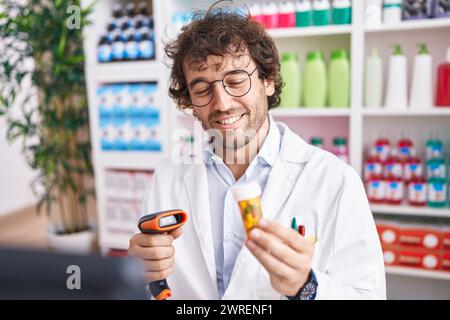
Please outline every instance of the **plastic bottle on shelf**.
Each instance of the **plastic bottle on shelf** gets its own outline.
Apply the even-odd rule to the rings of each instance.
[[[134,35],[132,34],[130,34],[125,46],[125,58],[128,60],[135,60],[138,58],[139,52],[138,45]]]
[[[390,142],[386,137],[379,135],[379,138],[376,140],[375,145],[375,149],[377,154],[381,161],[385,161],[390,153]]]
[[[281,95],[280,107],[297,107],[301,105],[301,73],[297,55],[295,52],[287,52],[282,54],[281,68],[280,71],[282,79],[285,85],[282,90]]]
[[[366,62],[365,83],[365,106],[372,108],[380,108],[382,104],[383,77],[383,64],[381,59],[376,48],[373,48],[372,51],[371,56],[368,57]]]
[[[446,168],[444,159],[436,158],[434,158],[427,161],[427,177],[428,179],[433,178],[441,178],[445,179],[446,177]]]
[[[384,0],[383,9],[383,23],[388,25],[397,24],[401,22],[402,16],[402,0]]]
[[[447,49],[446,62],[438,66],[437,73],[436,97],[436,101],[435,102],[436,106],[441,107],[450,107],[450,47]]]
[[[383,172],[383,165],[375,149],[376,148],[372,148],[365,162],[364,169],[364,181],[368,181],[373,177],[381,176]]]
[[[392,109],[403,110],[407,108],[407,62],[406,58],[403,54],[402,49],[399,45],[395,45],[395,49],[393,54],[390,58],[389,67],[387,89],[385,105],[386,105],[386,108]]]
[[[393,148],[392,150],[391,148],[390,154],[383,164],[384,166],[384,176],[388,178],[394,178],[402,180],[403,176],[403,164],[399,158],[397,149]]]
[[[426,206],[427,202],[427,185],[426,181],[422,176],[418,176],[411,179],[408,183],[408,203],[413,206]]]
[[[125,42],[122,36],[121,35],[117,35],[114,40],[112,44],[112,50],[111,54],[112,56],[112,60],[116,61],[120,61],[124,60],[125,56]]]
[[[345,50],[334,50],[331,55],[331,59],[328,70],[328,98],[330,107],[349,107],[350,101],[350,62],[348,56],[348,52]]]
[[[412,180],[423,176],[423,165],[422,160],[418,157],[417,157],[415,149],[411,149],[411,154],[406,161],[404,167],[404,180],[407,181],[412,181]]]
[[[262,9],[263,23],[265,27],[265,28],[270,29],[277,28],[278,26],[278,13],[279,13],[277,4],[272,2],[267,2],[262,5]]]
[[[437,208],[441,208],[446,206],[447,202],[447,181],[443,178],[429,178],[427,186],[427,197],[428,203],[427,201],[428,206]]]
[[[349,156],[347,144],[347,139],[344,137],[335,137],[333,140],[333,153],[340,159],[347,163],[349,163]]]
[[[303,85],[303,89],[304,105],[307,107],[316,107],[321,108],[326,105],[327,91],[327,77],[326,68],[322,52],[318,51],[312,51],[307,54],[307,60],[304,68]]]
[[[405,132],[402,132],[402,136],[400,140],[399,140],[397,144],[399,152],[399,157],[402,162],[404,162],[411,156],[411,152],[414,147],[414,145],[412,141]]]
[[[123,8],[121,4],[120,3],[116,3],[113,5],[112,14],[114,19],[114,23],[116,24],[118,28],[121,28],[124,21],[125,17],[123,14]]]
[[[250,5],[249,8],[251,19],[264,25],[264,19],[262,14],[262,10],[261,6],[257,3],[254,3]]]
[[[299,27],[307,27],[312,25],[312,8],[310,0],[299,0],[296,4],[296,26]]]
[[[142,39],[138,44],[139,50],[139,59],[146,60],[155,58],[154,57],[154,44],[153,40],[152,33],[147,33],[143,34]]]
[[[432,59],[428,51],[426,44],[420,44],[418,53],[415,58],[414,65],[412,82],[410,98],[410,109],[420,109],[424,110],[432,108],[433,101],[432,94]]]
[[[385,200],[388,204],[395,205],[399,205],[402,203],[405,196],[405,190],[404,183],[401,178],[391,176],[386,179],[386,191]]]
[[[333,1],[332,10],[332,18],[333,24],[337,25],[350,24],[351,22],[351,16],[352,8],[351,1],[349,0],[335,0]]]
[[[323,138],[321,137],[311,137],[310,141],[311,145],[315,146],[322,149],[324,148]]]
[[[278,26],[281,28],[290,28],[295,27],[296,23],[296,11],[294,3],[290,1],[283,1],[279,6],[278,22]]]
[[[426,158],[427,160],[434,159],[443,159],[444,157],[444,153],[443,144],[436,133],[432,135],[432,136],[426,143]]]
[[[313,5],[313,24],[316,26],[320,26],[329,25],[330,23],[330,19],[331,13],[330,15],[331,8],[329,0],[314,0]]]
[[[366,186],[368,198],[371,203],[379,204],[384,202],[385,200],[385,196],[386,192],[385,183],[381,176],[372,176],[367,183]]]
[[[102,36],[99,42],[97,50],[97,58],[99,62],[110,62],[112,59],[112,53],[111,42],[108,38],[107,36]]]
[[[366,8],[365,21],[366,27],[373,28],[379,27],[381,25],[382,19],[382,12],[383,0],[366,0]]]

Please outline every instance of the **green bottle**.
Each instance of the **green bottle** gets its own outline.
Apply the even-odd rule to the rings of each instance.
[[[330,24],[331,16],[331,8],[330,4],[328,0],[314,0],[313,5],[313,22],[315,26],[321,26],[328,25]]]
[[[300,0],[300,1],[296,3],[296,26],[299,27],[304,27],[311,26],[312,24],[312,8],[311,3],[307,0]]]
[[[439,178],[435,177],[428,180],[428,193],[427,197],[428,201],[428,206],[436,208],[441,208],[446,206],[447,202],[447,181],[443,178]]]
[[[315,146],[319,148],[323,149],[324,147],[323,139],[320,137],[311,137],[310,141],[311,145]]]
[[[305,65],[304,72],[303,83],[304,105],[307,107],[316,108],[320,108],[325,107],[326,103],[327,91],[327,79],[326,68],[322,52],[318,51],[312,51],[307,54],[307,61]]]
[[[328,75],[328,91],[329,105],[332,107],[349,107],[350,101],[350,63],[348,57],[348,52],[345,50],[336,50],[332,52],[331,59],[329,66]]]
[[[300,67],[297,54],[293,52],[287,52],[282,54],[281,66],[281,70],[280,70],[283,83],[284,83],[280,97],[280,107],[289,108],[299,107],[301,104],[301,74]]]

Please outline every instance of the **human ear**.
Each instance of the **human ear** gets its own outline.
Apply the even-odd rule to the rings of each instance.
[[[267,96],[272,96],[274,94],[275,90],[275,85],[273,80],[270,80],[264,79],[264,83],[265,91]]]

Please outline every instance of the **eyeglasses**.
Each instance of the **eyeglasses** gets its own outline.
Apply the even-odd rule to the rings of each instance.
[[[221,79],[210,82],[203,80],[195,81],[189,85],[190,87],[190,101],[193,106],[198,107],[204,107],[212,101],[213,97],[213,84],[216,82],[221,82],[224,89],[228,94],[234,97],[241,97],[247,94],[251,88],[251,75],[258,69],[256,68],[250,73],[244,70],[234,70],[229,72],[224,75],[223,79]]]

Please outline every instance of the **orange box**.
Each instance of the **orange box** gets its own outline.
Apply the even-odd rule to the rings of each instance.
[[[433,250],[437,250],[441,249],[442,245],[443,234],[438,229],[434,229],[429,227],[414,226],[402,225],[398,230],[398,237],[397,242],[399,246],[408,247],[413,247],[423,249]]]
[[[440,269],[441,263],[441,257],[437,253],[431,252],[428,250],[399,250],[397,253],[397,265],[407,267],[412,267],[424,269],[429,270],[436,270]]]

